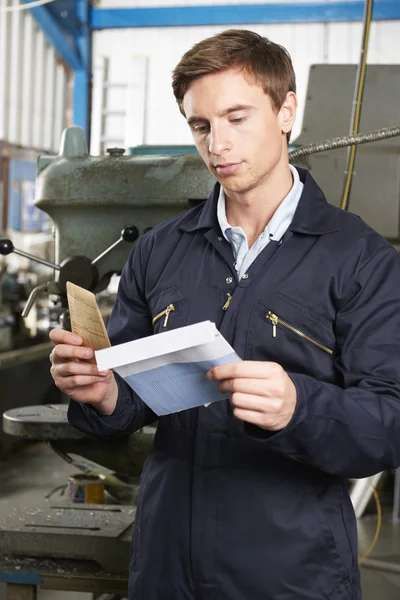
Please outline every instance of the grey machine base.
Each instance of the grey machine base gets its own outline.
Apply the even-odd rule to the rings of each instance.
[[[133,507],[114,505],[101,505],[75,504],[65,502],[40,506],[33,508],[17,510],[7,516],[0,516],[0,555],[10,556],[33,557],[95,561],[106,573],[127,573],[129,566],[129,550],[135,511]]]

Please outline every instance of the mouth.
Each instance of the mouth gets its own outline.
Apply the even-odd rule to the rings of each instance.
[[[216,170],[219,175],[231,175],[236,173],[240,168],[242,164],[242,162],[238,162],[236,163],[232,163],[218,164],[214,165],[214,169]]]

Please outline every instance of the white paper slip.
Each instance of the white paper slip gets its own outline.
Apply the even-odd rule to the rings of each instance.
[[[114,369],[158,416],[172,413],[222,400],[228,396],[219,393],[218,382],[211,382],[206,379],[206,373],[212,367],[241,360],[213,323],[204,320],[204,322],[151,336],[94,352],[99,370]]]

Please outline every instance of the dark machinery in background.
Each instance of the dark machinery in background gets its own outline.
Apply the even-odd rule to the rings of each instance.
[[[60,303],[63,324],[67,325],[66,282],[69,280],[98,294],[104,294],[112,275],[120,272],[137,238],[155,225],[207,198],[215,182],[198,155],[164,156],[124,156],[124,149],[111,149],[107,157],[89,157],[83,131],[75,126],[64,131],[59,155],[55,157],[44,156],[39,159],[35,204],[52,218],[55,229],[55,262],[44,261],[14,248],[12,241],[7,239],[0,240],[0,253],[6,255],[15,252],[47,266],[53,271],[47,283],[33,290],[24,309],[24,315],[28,314],[39,294],[47,294],[50,300]],[[29,440],[46,441],[67,462],[87,473],[100,473],[114,502],[128,504],[130,508],[107,504],[101,512],[73,506],[66,510],[58,505],[54,508],[47,502],[33,511],[28,509],[8,517],[1,524],[0,553],[21,556],[95,560],[103,569],[126,573],[128,566],[128,548],[140,473],[145,459],[153,443],[154,428],[146,428],[127,439],[103,443],[81,434],[68,425],[66,418],[66,405],[57,405],[16,408],[5,413],[3,422],[5,434]]]
[[[71,281],[96,293],[106,289],[112,275],[121,271],[133,246],[122,241],[132,242],[152,227],[194,204],[207,198],[212,188],[213,180],[198,155],[144,157],[124,156],[124,150],[116,148],[108,150],[109,157],[89,157],[84,132],[78,127],[71,127],[64,131],[61,143],[60,153],[57,157],[43,156],[39,158],[35,205],[52,217],[55,228],[55,265],[14,248],[11,241],[3,239],[0,243],[0,253],[7,254],[13,251],[53,268],[56,274],[47,284],[35,289],[29,298],[24,313],[26,317],[39,292],[58,296],[62,304],[66,306],[66,281]]]
[[[7,255],[14,252],[49,268],[49,281],[38,286],[31,292],[22,314],[26,318],[37,299],[47,294],[50,299],[49,305],[57,304],[63,326],[68,328],[66,305],[66,281],[71,281],[96,293],[106,289],[113,274],[121,271],[135,240],[153,226],[196,203],[206,199],[213,185],[212,179],[198,155],[148,157],[124,156],[124,149],[110,149],[107,157],[89,157],[84,131],[77,127],[72,127],[63,132],[59,156],[41,156],[38,162],[35,205],[49,215],[54,223],[55,237],[55,263],[14,248],[13,242],[5,238],[0,241],[0,254]],[[27,379],[32,380],[32,397],[41,397],[47,403],[57,401],[56,388],[44,388],[48,383],[48,358],[52,344],[42,343],[31,348],[0,353],[0,379],[2,390],[2,410],[6,411],[22,404],[20,399]],[[12,446],[10,438],[0,432],[0,455]],[[102,300],[106,314],[111,304],[105,293]],[[34,377],[35,371],[43,370],[42,377]]]
[[[39,157],[35,204],[52,218],[55,229],[55,264],[14,248],[12,240],[0,239],[0,254],[7,255],[14,252],[48,267],[54,271],[48,282],[35,288],[30,295],[22,315],[27,316],[39,294],[47,294],[50,300],[61,304],[61,325],[68,328],[66,289],[66,282],[71,281],[95,293],[105,291],[113,274],[121,271],[136,239],[157,224],[207,198],[214,184],[213,179],[198,155],[166,156],[124,156],[124,149],[110,149],[107,157],[89,157],[84,132],[78,127],[71,127],[63,132],[59,156],[43,156]],[[36,418],[43,430],[35,439],[57,439],[55,413],[51,412],[51,436],[46,419],[48,415],[45,407],[37,407]],[[101,464],[116,466],[117,456],[125,456],[124,466],[116,469],[136,475],[140,472],[144,457],[131,468],[127,466],[126,452],[114,453],[107,447]],[[36,428],[32,434],[32,418],[27,433],[15,428],[15,418],[5,421],[5,432],[31,439],[38,433]],[[21,408],[21,420],[33,410]]]

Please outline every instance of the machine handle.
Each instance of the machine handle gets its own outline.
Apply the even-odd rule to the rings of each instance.
[[[11,240],[4,238],[0,238],[0,255],[6,256],[13,252],[17,254],[61,272],[60,273],[60,281],[65,283],[65,281],[74,279],[77,272],[82,273],[82,270],[88,277],[87,289],[89,289],[93,282],[97,277],[97,269],[91,268],[119,244],[123,241],[134,243],[139,237],[139,231],[136,226],[131,225],[125,227],[121,232],[120,238],[91,262],[86,257],[74,257],[64,260],[60,266],[15,248]],[[37,286],[31,291],[22,313],[22,317],[26,317],[29,313],[39,293],[45,291],[49,293],[55,293],[49,289],[55,282],[48,282],[48,283]],[[88,264],[90,272],[88,274]],[[85,287],[85,283],[80,283]],[[60,288],[63,289],[63,284]]]
[[[133,243],[138,239],[139,235],[139,231],[137,227],[133,225],[125,227],[121,232],[120,238],[93,260],[92,259],[91,265],[94,265],[107,255],[107,254],[123,241]]]
[[[26,318],[28,315],[36,299],[36,298],[40,292],[45,291],[47,292],[47,283],[35,287],[31,292],[28,298],[23,310],[21,314],[22,318]]]
[[[0,254],[5,256],[13,252],[19,255],[49,267],[56,270],[60,270],[60,266],[30,254],[15,248],[11,240],[4,238],[0,239]]]

